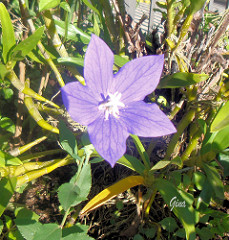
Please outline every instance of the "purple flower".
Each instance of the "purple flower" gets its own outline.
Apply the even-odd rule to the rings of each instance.
[[[131,61],[126,64],[114,75],[113,70],[114,55],[105,42],[93,34],[85,56],[84,69],[84,74],[86,85],[85,87],[78,82],[72,82],[61,88],[63,101],[66,108],[73,120],[83,125],[87,126],[88,132],[91,142],[99,154],[113,166],[122,157],[126,150],[126,140],[131,133],[142,137],[156,137],[171,134],[177,131],[175,127],[163,112],[159,108],[155,103],[148,104],[143,101],[146,95],[154,91],[159,82],[163,67],[164,55],[142,57]]]

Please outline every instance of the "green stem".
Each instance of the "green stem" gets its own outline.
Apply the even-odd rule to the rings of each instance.
[[[138,136],[131,134],[130,135],[133,139],[136,147],[140,155],[147,170],[151,169],[150,168],[150,162],[149,157],[145,149],[140,140]]]
[[[70,208],[68,208],[65,213],[61,223],[60,226],[61,229],[64,227],[67,217],[70,211]]]

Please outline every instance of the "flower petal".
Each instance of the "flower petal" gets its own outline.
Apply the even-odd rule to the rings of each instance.
[[[110,115],[108,120],[105,120],[103,116],[101,116],[88,126],[88,131],[91,142],[94,146],[97,151],[105,160],[109,162],[112,167],[115,165],[116,161],[118,161],[124,154],[126,150],[126,140],[128,136],[129,135],[125,126],[117,119],[111,115]]]
[[[94,34],[92,34],[91,40],[88,46],[85,57],[84,68],[84,75],[86,83],[87,86],[92,90],[95,95],[95,97],[99,100],[101,96],[103,93],[106,97],[108,92],[108,87],[110,86],[113,79],[113,68],[114,56],[112,52],[105,42]]]
[[[153,92],[157,86],[159,82],[163,67],[164,59],[164,55],[153,55],[151,56],[147,56],[132,60],[123,66],[117,74],[115,74],[112,88],[112,92],[118,92],[122,94],[121,101],[125,104],[135,101],[144,100],[145,96]]]
[[[143,137],[157,137],[166,135],[171,134],[176,132],[176,129],[173,124],[168,118],[159,108],[156,104],[148,104],[142,101],[138,101],[140,102],[134,102],[127,105],[126,108],[120,110],[120,119],[124,122],[127,127],[129,133],[137,135]]]
[[[98,104],[99,104],[94,97],[93,93],[91,92],[89,88],[82,85],[78,82],[71,82],[62,87],[61,90],[63,102],[68,112],[73,120],[83,125],[87,125],[94,121],[98,117],[100,113],[98,109]]]

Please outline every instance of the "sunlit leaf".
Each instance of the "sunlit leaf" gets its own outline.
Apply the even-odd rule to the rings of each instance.
[[[162,160],[160,161],[153,166],[150,170],[151,171],[153,171],[161,169],[165,167],[172,162],[170,161]]]
[[[40,0],[39,3],[39,10],[40,12],[46,10],[50,10],[48,9],[54,8],[60,4],[60,0]]]
[[[132,187],[136,186],[137,185],[142,185],[144,182],[144,178],[141,176],[130,176],[128,177],[123,179],[116,183],[105,189],[94,197],[95,198],[91,199],[81,211],[81,215],[85,214],[90,211],[102,205],[107,201],[113,198],[119,194],[127,190]]]
[[[48,223],[50,224],[45,224],[41,226],[37,232],[36,232],[34,237],[33,240],[57,240],[61,239],[61,229],[58,224],[52,223]]]
[[[222,179],[221,181],[220,176],[216,168],[207,164],[203,163],[203,166],[206,173],[209,184],[211,185],[216,195],[216,197],[221,198],[219,199],[224,199],[224,189]]]
[[[4,225],[1,219],[0,220],[0,235],[1,235]]]
[[[227,102],[221,107],[213,121],[211,125],[211,129],[210,127],[211,132],[219,131],[220,130],[228,126],[229,126],[229,101]]]
[[[184,72],[178,72],[180,73],[175,73],[171,75],[168,75],[161,79],[159,84],[157,88],[176,88],[188,86],[194,84],[207,80],[209,76],[206,74],[199,74]]]
[[[11,178],[5,177],[1,179],[0,184],[1,193],[0,202],[0,216],[1,216],[7,206],[9,201],[13,194],[16,186],[16,178],[12,177]]]
[[[10,118],[6,117],[4,117],[0,119],[0,128],[2,128],[9,132],[13,134],[15,133],[15,128],[16,128],[13,122]]]
[[[2,38],[3,50],[2,54],[4,62],[5,63],[7,63],[8,59],[8,54],[11,49],[16,43],[14,32],[14,30],[9,13],[8,12],[8,11],[3,3],[0,3],[0,17],[2,29]]]

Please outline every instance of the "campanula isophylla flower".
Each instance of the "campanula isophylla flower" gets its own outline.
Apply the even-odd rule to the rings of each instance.
[[[143,137],[158,137],[174,133],[176,130],[173,124],[155,103],[148,104],[143,101],[146,96],[154,91],[159,82],[163,67],[164,59],[163,55],[155,55],[143,57],[133,60],[124,65],[116,74],[113,74],[113,68],[114,56],[112,52],[105,42],[93,34],[85,56],[84,69],[84,76],[86,83],[86,87],[77,82],[72,82],[67,84],[61,88],[63,102],[66,108],[73,120],[87,127],[90,140],[99,154],[113,166],[126,151],[126,140],[131,133]]]

